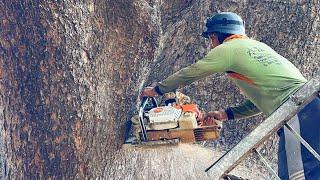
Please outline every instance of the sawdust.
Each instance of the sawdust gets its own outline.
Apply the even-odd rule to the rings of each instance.
[[[145,161],[136,165],[142,169],[140,173],[145,175],[143,177],[135,178],[133,177],[132,179],[181,179],[210,179],[205,171],[206,168],[210,165],[211,161],[214,157],[219,157],[220,153],[219,154],[209,149],[207,149],[195,144],[181,144],[173,146],[150,147],[136,148],[131,149],[126,148],[124,153],[128,154],[129,153],[137,154]]]
[[[166,146],[154,148],[141,148],[125,149],[124,151],[128,156],[128,153],[138,154],[138,159],[143,159],[145,162],[138,162],[137,167],[140,167],[141,172],[138,173],[144,175],[138,177],[132,177],[132,179],[191,179],[201,179],[205,180],[210,178],[205,171],[206,167],[207,168],[221,156],[225,153],[221,151],[216,149],[209,149],[197,144],[181,144],[174,146]],[[259,172],[258,168],[253,164],[249,163],[252,168],[248,167],[248,164],[243,164],[237,167],[231,174],[251,179],[265,179],[265,174]]]

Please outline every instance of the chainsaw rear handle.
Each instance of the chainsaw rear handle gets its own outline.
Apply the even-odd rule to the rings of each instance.
[[[145,125],[143,121],[144,119],[144,112],[145,110],[149,110],[154,107],[158,107],[158,105],[156,99],[153,97],[143,97],[141,101],[141,104],[139,110],[139,121],[141,129],[142,135],[142,141],[148,141],[148,139]],[[146,105],[147,106],[150,101],[152,103],[150,108],[150,105],[147,109]]]
[[[158,107],[158,105],[157,101],[155,97],[143,97],[141,101],[140,108],[140,109],[142,108],[144,110],[149,110],[155,107]],[[149,104],[150,101],[152,103],[150,107],[150,104],[149,107],[145,107]]]

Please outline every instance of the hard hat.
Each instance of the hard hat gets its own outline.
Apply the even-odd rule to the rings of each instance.
[[[205,30],[202,34],[205,38],[209,38],[209,34],[215,32],[217,32],[229,34],[234,34],[245,35],[245,31],[244,22],[240,16],[234,13],[230,12],[221,12],[217,14],[216,14],[209,18],[207,20],[205,26],[206,24],[206,32]]]

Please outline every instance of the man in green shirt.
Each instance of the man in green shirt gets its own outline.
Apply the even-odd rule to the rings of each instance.
[[[265,44],[249,38],[245,34],[244,22],[237,14],[229,12],[223,12],[215,15],[207,20],[206,24],[207,30],[201,34],[211,40],[211,51],[202,59],[170,76],[153,87],[146,87],[142,92],[142,96],[155,96],[174,91],[178,88],[185,86],[199,79],[213,74],[217,72],[226,72],[231,79],[239,88],[248,100],[237,106],[231,106],[224,110],[209,112],[205,118],[209,124],[214,118],[223,121],[234,119],[239,119],[249,117],[261,112],[269,116],[274,111],[307,81],[292,63]],[[279,175],[281,179],[320,179],[320,163],[300,144],[285,127],[278,132],[280,139],[278,157]],[[320,118],[320,98],[316,98],[289,122],[319,154],[320,151],[320,126],[315,117]]]

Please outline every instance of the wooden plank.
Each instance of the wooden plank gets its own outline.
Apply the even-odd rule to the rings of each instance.
[[[194,134],[194,129],[172,129],[168,130],[161,130],[147,131],[147,133],[149,140],[156,141],[154,140],[171,139],[181,139],[179,140],[183,143],[196,142]]]
[[[179,138],[182,143],[187,143],[200,141],[216,139],[220,136],[220,131],[219,127],[215,126],[207,126],[203,127],[186,129],[180,129],[180,128],[165,130],[153,130],[147,131],[148,140],[152,141],[166,139],[175,139]]]
[[[308,103],[319,93],[320,89],[320,70],[315,76],[315,77],[310,80],[299,90],[264,121],[255,129],[250,133],[243,139],[233,148],[225,154],[213,164],[205,170],[212,179],[218,179],[225,176],[236,166],[241,162],[241,160],[248,156],[252,150],[256,148],[262,143],[266,140],[274,133],[279,129]]]

